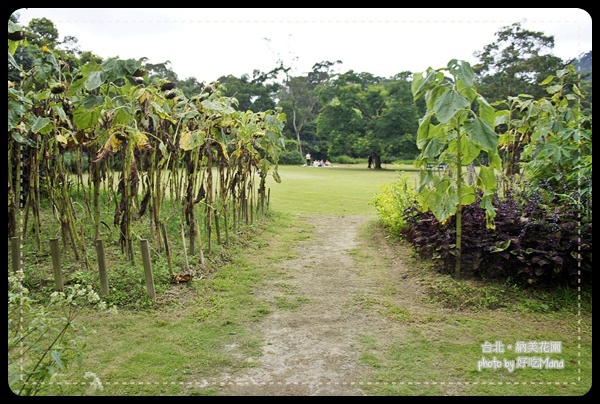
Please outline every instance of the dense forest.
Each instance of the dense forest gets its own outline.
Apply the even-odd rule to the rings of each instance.
[[[257,70],[239,77],[222,76],[217,79],[223,95],[237,99],[239,110],[257,112],[280,107],[287,118],[284,130],[286,150],[280,157],[279,164],[302,164],[304,153],[310,153],[315,160],[348,161],[373,154],[375,168],[382,168],[381,164],[401,160],[410,160],[417,157],[416,132],[425,109],[423,100],[414,101],[411,93],[412,71],[399,72],[392,77],[378,77],[368,72],[347,71],[343,73],[334,73],[334,67],[341,61],[321,61],[314,64],[311,72],[303,76],[290,76],[290,67],[281,63],[268,72]],[[585,82],[586,99],[584,109],[591,112],[591,51],[570,60],[562,60],[551,53],[554,46],[554,38],[543,33],[525,30],[519,23],[501,28],[496,34],[498,40],[473,53],[480,61],[474,66],[476,83],[481,95],[492,103],[520,94],[529,94],[536,98],[546,96],[546,90],[540,85],[545,78],[569,64],[575,65]],[[20,32],[32,46],[18,48],[14,57],[26,70],[36,64],[36,54],[43,45],[57,54],[66,76],[75,76],[79,68],[90,61],[102,63],[102,59],[91,52],[78,50],[77,39],[66,34],[62,40],[53,22],[45,18],[34,19]],[[171,68],[168,62],[151,64],[142,58],[141,62],[148,75],[137,79],[147,83],[167,80],[175,84],[175,89],[189,98],[202,92],[207,83],[199,82],[194,76],[182,79]],[[9,81],[17,83],[20,79],[17,71],[9,62],[8,69]],[[18,14],[13,14],[10,21],[18,25]]]

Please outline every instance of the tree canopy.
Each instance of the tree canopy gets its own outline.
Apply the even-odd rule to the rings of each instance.
[[[557,70],[562,68],[565,63],[559,58],[550,53],[554,47],[554,37],[546,35],[542,32],[523,29],[520,23],[516,23],[502,28],[496,33],[497,41],[485,46],[483,50],[474,53],[480,62],[473,67],[479,82],[478,87],[481,94],[491,102],[505,99],[510,96],[516,96],[520,94],[529,94],[537,98],[545,96],[545,91],[540,84]]]

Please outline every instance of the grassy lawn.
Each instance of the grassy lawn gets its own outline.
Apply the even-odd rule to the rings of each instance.
[[[271,190],[271,208],[276,211],[294,213],[357,214],[375,214],[375,209],[369,204],[375,193],[379,192],[381,185],[396,181],[401,170],[416,179],[417,173],[412,167],[387,165],[385,169],[379,170],[369,169],[363,164],[335,165],[331,167],[317,167],[285,166],[279,167],[282,183],[276,183],[270,176],[268,184]]]

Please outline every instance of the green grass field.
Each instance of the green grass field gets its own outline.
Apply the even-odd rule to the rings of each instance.
[[[396,166],[388,165],[388,168],[380,170],[369,169],[363,164],[341,165],[335,165],[331,167],[280,166],[278,171],[282,179],[281,183],[276,183],[270,175],[267,185],[270,189],[270,207],[273,211],[296,213],[353,214],[364,214],[375,215],[375,209],[370,204],[375,193],[379,192],[382,184],[396,182],[401,171],[412,177],[417,178],[417,171],[408,171],[411,167]]]

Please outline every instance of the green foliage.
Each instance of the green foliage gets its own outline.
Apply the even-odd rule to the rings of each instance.
[[[503,196],[495,196],[494,205],[497,212],[495,230],[486,228],[483,210],[476,202],[462,208],[463,225],[462,244],[462,275],[479,279],[511,280],[521,286],[539,285],[548,286],[566,285],[570,287],[581,285],[591,285],[592,275],[592,224],[581,220],[577,206],[567,205],[556,206],[552,201],[551,190],[532,188],[526,183],[514,188]],[[420,212],[415,208],[412,212],[407,212],[409,227],[404,234],[421,258],[430,259],[440,272],[450,273],[456,262],[455,233],[453,220],[443,224],[436,220],[430,212]]]
[[[452,169],[436,176],[432,170],[422,170],[418,190],[421,207],[424,211],[430,209],[438,219],[443,222],[459,212],[462,205],[469,204],[475,200],[477,189],[483,192],[481,203],[486,210],[489,226],[493,228],[494,209],[490,202],[495,190],[496,182],[494,171],[502,168],[497,150],[498,138],[494,131],[496,115],[495,111],[477,92],[474,86],[472,69],[467,62],[452,60],[445,69],[434,70],[430,68],[426,73],[414,76],[412,88],[415,100],[425,96],[427,111],[421,120],[417,136],[417,145],[422,152],[415,161],[415,167],[425,168],[432,164],[446,164]],[[483,153],[489,157],[489,166],[482,167],[475,182],[466,184],[463,169],[480,157]],[[444,71],[450,73],[454,78],[451,82],[445,78]],[[477,110],[471,109],[473,104],[477,105]]]
[[[563,65],[563,60],[547,52],[554,48],[554,37],[546,35],[542,32],[523,29],[520,22],[503,27],[495,34],[497,38],[496,42],[486,45],[483,50],[474,54],[480,60],[474,67],[477,77],[479,91],[488,101],[493,102],[506,99],[521,94],[530,94],[536,99],[544,96],[544,90],[541,85],[542,81]]]
[[[365,160],[351,157],[346,155],[340,155],[338,156],[332,156],[330,161],[333,163],[344,164],[357,164],[361,163]]]
[[[527,286],[514,283],[511,278],[491,281],[467,280],[457,281],[450,277],[443,277],[429,278],[423,282],[429,292],[428,300],[440,303],[447,308],[476,312],[501,309],[510,312],[547,314],[552,313],[563,313],[567,315],[573,314],[580,310],[591,311],[591,286],[587,286],[578,291],[574,288],[562,285],[551,288],[542,288],[532,289]]]
[[[239,78],[229,75],[219,77],[218,81],[223,87],[223,93],[225,96],[234,97],[238,100],[240,110],[245,111],[249,110],[255,112],[259,112],[268,109],[272,109],[276,107],[275,103],[270,96],[270,88],[264,85],[264,82],[257,80],[251,80],[247,75],[243,75]]]
[[[329,156],[343,155],[354,157],[366,156],[374,152],[375,160],[375,168],[381,168],[381,159],[393,156],[414,157],[417,153],[414,142],[414,137],[418,127],[418,117],[420,113],[420,103],[415,103],[411,97],[409,75],[406,71],[390,79],[376,77],[368,73],[357,73],[350,71],[332,78],[330,85],[320,91],[322,107],[317,120],[317,134],[327,138]]]
[[[545,182],[556,189],[562,189],[564,197],[573,199],[592,200],[592,118],[582,112],[582,101],[584,97],[579,88],[580,79],[572,64],[564,69],[557,71],[555,75],[550,76],[543,82],[549,94],[549,98],[543,98],[521,108],[524,123],[520,127],[526,126],[531,131],[529,142],[524,147],[521,157],[525,164],[524,169],[526,177],[536,187]],[[591,216],[591,203],[588,217]]]
[[[19,270],[16,274],[9,276],[8,313],[8,379],[10,388],[16,395],[32,396],[40,394],[61,394],[61,374],[71,370],[71,366],[77,365],[82,366],[85,331],[76,325],[75,319],[85,308],[94,308],[102,312],[107,310],[106,304],[90,286],[86,287],[78,284],[66,287],[64,292],[52,292],[49,301],[40,303],[29,296],[29,290],[23,285],[24,274]],[[86,373],[85,378],[90,378],[90,393],[97,388],[102,389],[102,384],[94,373]]]
[[[284,165],[294,165],[303,164],[306,162],[304,158],[298,150],[291,149],[293,150],[287,150],[281,153],[279,157],[279,164]]]
[[[448,165],[451,170],[446,170],[440,175],[435,175],[431,169],[421,170],[418,198],[422,211],[432,211],[436,218],[443,223],[456,216],[456,264],[455,275],[460,275],[462,226],[461,219],[461,208],[475,201],[479,192],[480,206],[485,209],[487,227],[493,228],[495,213],[492,201],[496,187],[495,170],[501,170],[501,162],[497,151],[498,137],[494,131],[496,123],[496,112],[476,90],[474,83],[474,73],[469,63],[452,59],[445,69],[434,70],[430,68],[423,74],[413,75],[412,91],[415,101],[424,96],[427,110],[421,121],[417,135],[417,145],[422,152],[415,161],[415,166],[425,168],[433,163]],[[467,182],[463,176],[463,167],[468,166],[473,167],[473,162],[483,154],[489,158],[489,165],[480,168],[478,175],[472,170],[466,174],[476,175],[478,179]],[[447,79],[443,72],[451,73],[453,80]]]
[[[382,224],[394,235],[398,237],[404,229],[405,231],[409,225],[406,220],[405,211],[411,206],[416,205],[416,193],[413,186],[409,182],[408,176],[401,172],[398,180],[393,183],[382,185],[379,193],[375,194],[372,202],[370,202],[375,208],[378,216]]]
[[[41,244],[38,190],[45,187],[57,212],[56,218],[61,222],[64,244],[72,247],[78,260],[82,257],[87,262],[85,241],[78,224],[79,220],[68,197],[74,184],[65,180],[65,172],[87,173],[90,181],[83,183],[83,176],[77,177],[76,186],[84,189],[83,196],[89,217],[95,224],[94,234],[98,235],[100,224],[99,190],[103,187],[118,198],[112,223],[118,226],[122,251],[134,264],[132,222],[135,216],[151,210],[154,214],[154,230],[156,247],[161,248],[160,206],[168,189],[183,206],[185,224],[193,237],[195,220],[194,205],[200,202],[203,190],[208,197],[202,205],[209,216],[215,214],[214,209],[244,210],[244,220],[249,216],[247,200],[251,199],[263,212],[266,198],[265,179],[268,174],[280,181],[277,171],[278,158],[284,147],[283,128],[286,118],[280,109],[257,112],[236,110],[237,99],[223,96],[217,83],[202,86],[199,94],[189,99],[173,82],[154,74],[154,69],[167,67],[142,65],[143,60],[109,58],[98,63],[94,60],[70,72],[65,72],[52,49],[30,45],[35,57],[31,70],[25,70],[15,63],[24,79],[17,83],[9,82],[9,165],[15,168],[10,174],[9,200],[25,199],[25,209],[32,209],[37,241]],[[14,203],[9,206],[9,214],[13,219],[9,234],[17,234],[16,222],[17,208]],[[30,173],[20,191],[19,170],[26,165]],[[162,173],[169,170],[175,177],[171,183],[159,180]],[[106,174],[109,167],[119,169],[119,179],[113,182],[114,173]],[[257,184],[249,179],[258,171],[261,181]],[[212,179],[212,169],[217,167],[218,183]],[[89,157],[72,159],[72,154]],[[9,26],[14,32],[19,27]],[[28,146],[22,153],[21,146]],[[256,192],[257,198],[249,197]],[[217,238],[221,241],[218,227]]]

